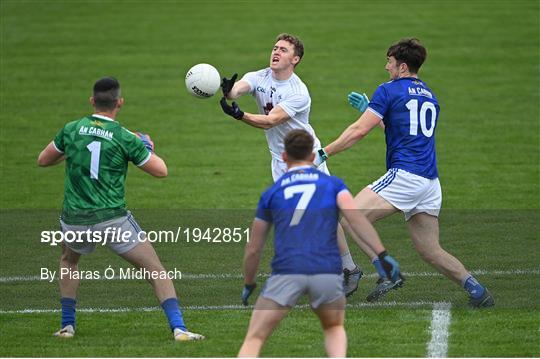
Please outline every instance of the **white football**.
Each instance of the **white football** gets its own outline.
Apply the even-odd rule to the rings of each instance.
[[[208,98],[213,96],[217,92],[220,87],[221,81],[220,75],[216,68],[211,65],[202,63],[194,66],[187,72],[185,80],[186,87],[189,93],[198,98]]]

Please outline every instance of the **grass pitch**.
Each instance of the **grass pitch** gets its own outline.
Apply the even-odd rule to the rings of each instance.
[[[388,78],[384,70],[386,47],[403,37],[416,36],[428,47],[428,59],[419,75],[439,97],[441,108],[437,133],[437,151],[444,201],[441,222],[441,242],[490,288],[498,305],[493,309],[478,311],[467,309],[465,293],[421,261],[410,244],[403,220],[398,215],[377,224],[382,239],[408,275],[405,289],[394,291],[380,304],[367,307],[364,298],[375,282],[371,267],[351,242],[354,257],[368,274],[349,303],[346,322],[350,356],[373,357],[426,356],[430,333],[432,302],[452,303],[448,356],[539,356],[539,242],[540,224],[539,6],[537,1],[425,1],[370,3],[342,1],[322,2],[117,1],[113,2],[15,1],[0,1],[1,208],[0,225],[0,356],[235,356],[241,344],[251,312],[238,307],[243,244],[169,242],[155,247],[167,268],[179,268],[186,276],[175,282],[189,328],[207,335],[208,341],[183,344],[174,343],[148,284],[139,280],[83,280],[79,293],[77,336],[71,341],[58,341],[51,336],[60,323],[57,282],[38,281],[41,267],[56,270],[60,250],[38,242],[41,230],[56,230],[63,189],[63,166],[39,170],[35,164],[37,155],[65,122],[82,117],[91,110],[87,102],[94,81],[105,74],[119,78],[127,103],[117,119],[127,128],[150,133],[158,151],[169,165],[169,178],[158,181],[133,168],[127,180],[127,203],[144,229],[247,226],[261,192],[271,183],[270,160],[263,132],[232,120],[222,113],[216,99],[197,100],[184,91],[184,73],[195,63],[210,62],[225,76],[265,68],[276,34],[289,31],[303,38],[307,53],[296,71],[308,86],[312,97],[311,122],[323,144],[330,142],[358,116],[347,104],[345,95],[354,90],[370,94]],[[356,192],[384,173],[384,135],[376,130],[359,144],[329,161],[329,168]],[[322,337],[316,318],[306,309],[297,309],[288,316],[263,350],[263,356],[324,356]],[[116,269],[128,266],[100,247],[95,253],[81,261],[81,269],[103,272],[109,265]],[[246,111],[256,111],[252,99],[244,98],[238,102]],[[263,274],[269,272],[270,245],[261,266]]]

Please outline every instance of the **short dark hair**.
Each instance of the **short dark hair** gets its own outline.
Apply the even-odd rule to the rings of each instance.
[[[290,43],[294,46],[294,55],[299,56],[301,60],[304,54],[304,46],[301,40],[296,36],[286,33],[282,33],[277,36],[276,41],[276,42],[282,40],[286,41]]]
[[[284,139],[285,151],[290,158],[291,159],[300,161],[305,160],[309,160],[309,156],[312,154],[313,150],[314,139],[308,132],[304,130],[297,129],[289,132]]]
[[[418,39],[414,38],[407,38],[401,40],[397,43],[390,46],[387,52],[387,57],[393,56],[399,64],[402,63],[406,63],[411,73],[418,73],[421,66],[427,58],[427,53],[426,48],[422,45]]]
[[[100,110],[112,110],[116,107],[117,101],[120,97],[120,85],[117,79],[113,77],[105,77],[100,79],[94,84],[93,89],[93,94],[95,107]]]

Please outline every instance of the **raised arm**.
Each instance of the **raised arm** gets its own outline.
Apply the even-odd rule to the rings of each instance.
[[[235,73],[230,79],[224,78],[222,80],[221,87],[224,97],[228,99],[236,99],[250,92],[251,87],[247,81],[241,80],[235,83],[236,80],[239,74]]]
[[[227,96],[228,99],[236,99],[250,92],[250,85],[245,81],[239,80],[241,81],[236,82],[230,91]]]

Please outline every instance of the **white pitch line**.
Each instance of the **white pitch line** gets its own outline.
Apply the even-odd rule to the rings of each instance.
[[[476,275],[493,275],[502,276],[525,275],[540,275],[540,270],[532,269],[495,270],[489,270],[479,269],[471,271],[471,274]],[[242,279],[243,275],[239,273],[222,273],[218,274],[212,273],[204,273],[196,274],[182,273],[182,279],[204,280],[205,279]],[[14,276],[0,277],[0,283],[23,282],[29,282],[38,281],[45,282],[49,280],[42,280],[39,276],[33,275],[35,276],[22,275],[24,276]],[[406,277],[438,277],[442,276],[439,272],[401,272]],[[377,273],[364,274],[364,278],[372,278],[379,277]],[[117,276],[111,279],[102,278],[96,280],[122,280]],[[263,273],[258,275],[261,277],[269,277],[268,273]]]
[[[432,358],[447,358],[449,330],[451,319],[451,304],[442,302],[440,303],[435,303],[433,307],[431,323],[430,327],[431,333],[431,339],[427,346],[427,357]]]
[[[440,302],[421,301],[411,302],[397,302],[393,301],[391,302],[359,303],[353,304],[347,304],[347,308],[367,308],[390,307],[402,307],[406,308],[427,307],[432,307]],[[86,313],[115,313],[138,312],[153,312],[163,310],[159,307],[140,307],[136,308],[81,308],[77,309],[77,312]],[[183,310],[205,311],[218,310],[234,310],[253,309],[253,305],[247,306],[233,304],[230,305],[198,306],[199,305],[182,307]],[[47,309],[32,309],[10,310],[0,310],[0,314],[30,314],[53,313],[60,313],[61,309]],[[296,308],[311,308],[308,304],[294,306]]]

